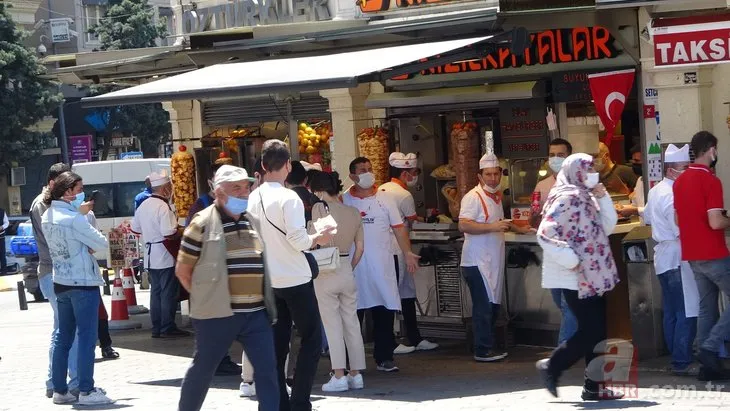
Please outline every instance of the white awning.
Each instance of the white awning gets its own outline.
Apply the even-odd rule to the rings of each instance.
[[[490,39],[492,36],[366,50],[325,55],[246,62],[220,64],[118,91],[82,100],[84,106],[91,107],[147,103],[176,100],[242,97],[253,94],[355,87],[359,82],[368,81],[376,75],[397,67],[418,62],[425,58],[441,55]]]

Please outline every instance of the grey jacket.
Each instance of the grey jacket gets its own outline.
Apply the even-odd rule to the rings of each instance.
[[[226,261],[226,246],[221,217],[214,204],[194,215],[195,222],[205,228],[201,250],[201,254],[193,270],[190,295],[190,317],[196,319],[208,319],[229,317],[233,315],[230,303],[230,294]],[[264,302],[269,319],[273,325],[276,321],[276,307],[269,274],[265,270],[264,281]]]
[[[44,187],[41,193],[34,199],[30,208],[30,217],[34,236],[37,246],[39,257],[39,263],[37,271],[39,279],[52,273],[53,266],[47,242],[41,226],[42,216],[48,208],[43,201],[47,188],[48,187]]]

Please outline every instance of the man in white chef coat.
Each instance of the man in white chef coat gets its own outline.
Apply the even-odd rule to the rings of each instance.
[[[501,186],[502,170],[496,155],[490,153],[484,155],[479,162],[480,170],[478,176],[479,184],[462,198],[459,219],[459,230],[464,233],[461,263],[461,272],[469,287],[472,299],[472,319],[474,342],[474,359],[478,362],[492,362],[502,360],[507,356],[507,352],[498,352],[494,350],[494,328],[498,315],[504,289],[505,244],[504,233],[511,230],[520,233],[527,233],[531,229],[518,227],[504,219]]]
[[[152,322],[152,338],[171,338],[189,336],[188,332],[178,329],[175,323],[175,316],[180,285],[175,275],[175,259],[164,244],[165,240],[173,238],[177,233],[178,227],[177,218],[169,203],[173,191],[170,177],[164,172],[160,173],[154,172],[149,175],[152,195],[137,208],[131,224],[131,230],[136,234],[141,235],[145,243],[146,256],[144,268],[149,271],[151,289],[150,296],[150,314]]]
[[[645,223],[652,226],[652,237],[656,241],[654,263],[656,273],[661,284],[663,297],[663,324],[665,341],[672,357],[672,369],[675,374],[686,375],[693,360],[693,344],[697,330],[697,318],[699,306],[697,285],[689,264],[681,261],[681,247],[679,237],[679,230],[675,218],[673,185],[675,180],[690,164],[689,145],[685,145],[680,149],[671,143],[666,149],[664,162],[665,178],[651,189],[648,194],[648,199],[644,212]]]
[[[358,157],[349,164],[350,178],[355,184],[342,196],[344,204],[359,209],[362,220],[364,233],[364,253],[354,272],[358,289],[358,314],[361,320],[365,309],[371,310],[374,330],[374,356],[378,370],[388,372],[399,371],[393,360],[393,352],[396,347],[393,329],[395,313],[401,310],[401,304],[393,255],[390,245],[392,230],[403,253],[408,273],[403,275],[410,275],[416,271],[419,257],[412,252],[408,234],[395,201],[389,193],[378,191],[374,185],[375,179],[370,161],[366,158]]]
[[[391,235],[391,248],[394,256],[403,316],[409,345],[399,344],[394,351],[394,354],[407,354],[417,350],[422,351],[436,349],[439,345],[422,338],[418,328],[416,312],[416,290],[413,276],[406,272],[405,260],[395,235]],[[380,186],[379,190],[389,193],[396,202],[401,218],[409,230],[411,222],[418,220],[414,198],[409,189],[417,186],[420,170],[417,166],[417,154],[396,152],[389,155],[389,160],[391,181]]]

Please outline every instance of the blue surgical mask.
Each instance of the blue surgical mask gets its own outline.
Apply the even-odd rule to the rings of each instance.
[[[552,171],[557,174],[561,169],[562,165],[566,158],[554,156],[556,157],[550,157],[548,161],[549,166]]]
[[[231,214],[237,216],[241,214],[247,210],[248,200],[246,199],[241,199],[236,197],[228,196],[227,203],[226,201],[225,207]]]
[[[75,196],[74,200],[70,201],[71,206],[76,209],[79,209],[85,199],[85,194],[86,193],[82,192]]]

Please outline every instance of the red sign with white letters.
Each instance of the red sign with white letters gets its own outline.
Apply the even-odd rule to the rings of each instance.
[[[730,15],[717,15],[687,18],[660,19],[652,29],[653,40],[655,52],[655,66],[673,66],[707,64],[730,62]]]

